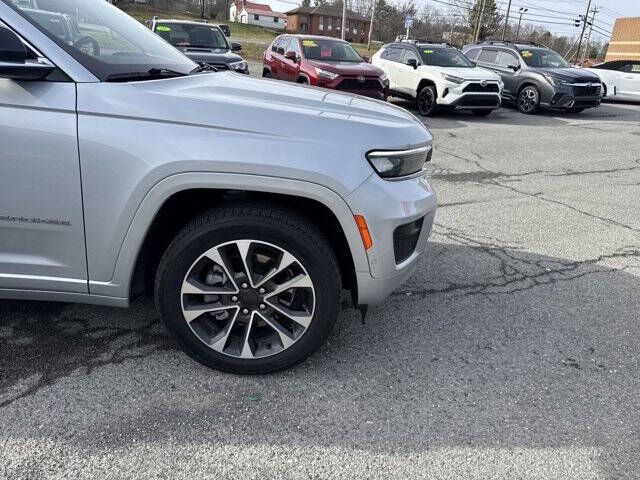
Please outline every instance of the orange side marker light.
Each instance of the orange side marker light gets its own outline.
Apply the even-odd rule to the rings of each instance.
[[[354,215],[354,218],[361,236],[365,250],[372,248],[373,243],[368,227],[364,218],[362,215]]]

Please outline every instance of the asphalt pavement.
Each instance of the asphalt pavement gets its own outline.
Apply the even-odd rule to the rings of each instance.
[[[54,303],[0,301],[0,478],[23,479],[57,478],[370,479],[510,478],[570,479],[639,478],[640,460],[640,105],[607,104],[580,114],[542,114],[528,117],[506,107],[485,118],[455,112],[426,120],[434,136],[435,151],[430,175],[440,203],[431,241],[412,279],[383,304],[371,310],[364,326],[355,310],[345,308],[327,345],[299,367],[275,375],[247,377],[222,374],[203,367],[182,354],[160,325],[151,298],[138,299],[130,310]]]

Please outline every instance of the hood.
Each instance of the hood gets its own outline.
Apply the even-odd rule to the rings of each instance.
[[[307,62],[315,67],[334,73],[345,75],[355,75],[376,76],[380,76],[384,72],[380,68],[368,63],[364,62],[357,63],[353,62],[326,62],[318,60],[307,60]]]
[[[581,81],[582,82],[600,82],[599,76],[591,72],[576,68],[532,68],[533,71],[569,82]]]
[[[468,68],[462,67],[440,67],[423,65],[418,68],[424,68],[450,75],[462,78],[466,80],[486,80],[497,81],[501,79],[497,74],[489,70],[479,67]]]
[[[166,156],[171,160],[145,159],[161,165],[156,175],[163,178],[183,164],[191,171],[237,172],[244,170],[256,174],[301,180],[322,185],[345,197],[374,172],[366,159],[367,152],[376,149],[406,149],[429,143],[433,138],[422,122],[406,110],[384,102],[342,92],[268,79],[254,78],[233,72],[225,71],[156,80],[125,83],[100,83],[83,85],[79,96],[78,111],[81,116],[99,114],[99,118],[114,117],[119,124],[141,125],[140,135],[159,135],[167,147]],[[233,161],[223,161],[229,155]]]
[[[222,49],[211,49],[187,47],[182,47],[178,49],[192,60],[199,63],[219,62],[220,63],[231,63],[244,60],[242,57],[228,50]]]

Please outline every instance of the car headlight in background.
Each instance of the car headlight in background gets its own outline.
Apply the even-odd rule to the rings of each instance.
[[[441,74],[444,79],[448,81],[456,84],[460,84],[464,82],[466,80],[465,79],[451,75],[443,73]]]
[[[367,158],[373,168],[379,176],[385,179],[399,179],[416,174],[420,173],[424,170],[426,163],[431,160],[432,150],[432,145],[409,150],[385,151],[372,151],[367,154]]]
[[[570,83],[565,81],[558,78],[553,77],[549,75],[544,75],[545,79],[552,85],[554,86],[558,86],[563,85],[568,83]]]
[[[315,70],[318,77],[325,80],[335,80],[339,75],[335,73],[324,70],[321,69],[316,67]]]
[[[232,70],[239,71],[244,71],[248,69],[248,62],[243,60],[244,61],[240,61],[234,62],[229,64],[229,66]]]

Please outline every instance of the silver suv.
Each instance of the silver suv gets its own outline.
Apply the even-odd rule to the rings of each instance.
[[[103,0],[46,0],[36,5],[66,15],[84,38],[91,37],[100,47],[89,52],[57,36],[55,26],[38,21],[53,15],[33,15],[10,0],[0,2],[0,298],[52,300],[126,307],[140,293],[154,290],[158,308],[166,326],[189,356],[213,368],[243,374],[276,371],[304,360],[326,340],[338,315],[342,288],[349,290],[357,307],[379,303],[407,278],[423,250],[433,221],[437,201],[425,175],[432,137],[420,121],[402,109],[363,97],[211,70],[197,64],[123,12]]]

